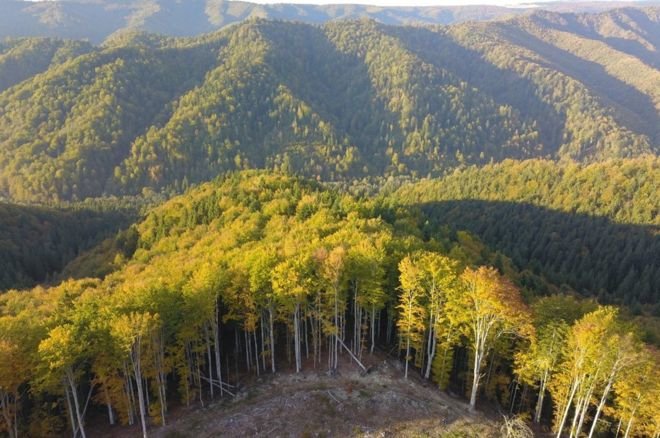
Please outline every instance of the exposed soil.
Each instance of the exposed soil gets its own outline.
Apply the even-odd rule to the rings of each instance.
[[[401,364],[380,354],[365,357],[364,363],[370,368],[366,374],[345,355],[336,374],[332,375],[321,369],[314,370],[312,364],[305,364],[305,371],[297,374],[284,371],[274,375],[270,374],[257,378],[240,388],[236,397],[226,397],[203,407],[180,408],[171,413],[168,426],[150,429],[150,436],[165,438],[192,437],[196,438],[217,437],[341,437],[438,436],[465,423],[469,423],[474,433],[483,422],[483,436],[490,436],[492,431],[487,420],[477,414],[470,413],[462,400],[454,399],[441,391],[434,385],[424,381],[416,375],[410,375],[408,380],[404,380]],[[114,428],[107,436],[131,436],[140,432],[137,428]]]

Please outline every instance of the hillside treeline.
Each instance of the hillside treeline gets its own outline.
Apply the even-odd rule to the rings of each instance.
[[[575,436],[618,431],[629,436],[656,436],[660,431],[658,414],[659,368],[656,354],[639,340],[638,330],[619,315],[616,309],[562,295],[524,301],[511,262],[490,252],[464,232],[424,239],[415,211],[393,210],[383,217],[383,206],[336,193],[304,180],[264,173],[242,173],[206,184],[153,210],[133,229],[137,237],[133,253],[116,262],[117,269],[103,279],[70,280],[53,287],[10,292],[0,296],[0,369],[1,425],[11,435],[93,434],[86,422],[90,410],[104,412],[109,423],[139,424],[146,436],[150,428],[167,423],[173,405],[204,405],[215,398],[233,396],[239,376],[308,368],[336,370],[339,355],[351,354],[355,363],[379,346],[398,349],[404,365],[402,379],[417,371],[443,388],[462,390],[473,409],[486,400],[508,407],[510,412],[526,414],[551,429]],[[487,266],[499,257],[502,269]]]

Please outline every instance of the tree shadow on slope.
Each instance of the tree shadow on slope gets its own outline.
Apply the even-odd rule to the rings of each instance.
[[[528,124],[536,122],[541,140],[550,152],[557,152],[562,143],[562,135],[566,120],[565,115],[558,111],[551,105],[543,101],[538,95],[538,85],[514,72],[499,68],[486,60],[481,53],[462,46],[449,36],[442,33],[423,28],[401,28],[389,27],[388,33],[400,39],[412,51],[424,61],[449,72],[474,87],[485,93],[499,105],[508,105],[516,109]]]
[[[339,138],[345,137],[353,144],[357,144],[370,166],[378,166],[371,171],[382,171],[389,161],[385,154],[387,146],[383,139],[387,136],[386,129],[391,129],[390,135],[402,142],[404,136],[399,127],[398,116],[389,109],[385,101],[374,88],[368,67],[359,57],[340,51],[330,40],[322,27],[278,22],[276,26],[266,22],[261,29],[268,38],[272,48],[268,55],[269,64],[274,68],[280,81],[325,121],[329,121],[336,130]]]
[[[591,27],[580,20],[580,16],[565,14],[561,15],[562,23],[546,19],[543,15],[539,14],[533,17],[540,21],[543,25],[560,31],[574,33],[583,37],[600,41],[617,50],[634,55],[648,65],[654,68],[660,68],[660,59],[654,51],[650,50],[637,40],[605,35],[597,32]],[[633,8],[623,8],[608,12],[608,17],[622,30],[648,42],[657,50],[660,46],[660,27],[650,19],[642,10]],[[633,22],[634,26],[628,23]]]
[[[635,88],[608,74],[604,67],[597,63],[583,59],[567,51],[546,42],[529,33],[509,24],[501,26],[507,37],[512,43],[528,49],[542,56],[547,63],[547,67],[551,68],[580,82],[596,92],[598,97],[605,103],[613,107],[616,111],[614,115],[616,120],[630,130],[648,135],[652,139],[656,139],[660,122],[657,112],[650,97]]]
[[[132,215],[127,211],[116,210],[107,212],[100,212],[86,209],[66,210],[59,210],[41,207],[18,206],[0,203],[0,291],[10,288],[28,287],[47,280],[63,269],[66,264],[87,249],[126,226],[132,220]]]
[[[581,214],[573,214],[548,209],[525,203],[476,200],[454,200],[419,204],[429,221],[425,231],[430,238],[440,226],[447,225],[456,230],[466,230],[476,235],[488,245],[510,257],[522,269],[528,269],[547,278],[555,284],[565,284],[585,295],[596,296],[604,303],[621,303],[635,307],[641,304],[657,305],[660,300],[660,229],[656,226],[617,224],[606,218]]]

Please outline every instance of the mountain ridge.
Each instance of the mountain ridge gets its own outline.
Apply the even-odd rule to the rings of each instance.
[[[208,180],[225,171],[252,168],[284,170],[328,181],[348,181],[367,177],[438,176],[458,166],[514,159],[547,158],[585,163],[657,153],[660,146],[660,72],[633,55],[602,46],[600,54],[588,50],[596,40],[570,34],[561,40],[550,26],[542,27],[533,16],[492,23],[467,23],[444,27],[394,27],[367,20],[339,21],[320,26],[257,19],[197,38],[170,38],[138,33],[119,35],[99,47],[33,75],[28,72],[0,94],[0,194],[11,201],[48,202],[166,190],[183,191],[188,185]],[[654,34],[642,31],[628,35],[630,47],[655,44]],[[632,15],[621,11],[604,13],[591,20],[600,22]],[[620,30],[595,28],[604,40]],[[636,75],[624,75],[621,65],[637,65]],[[660,14],[651,8],[643,16],[654,21]],[[552,14],[554,22],[576,16]]]
[[[319,23],[340,19],[367,17],[392,25],[413,24],[448,24],[473,20],[487,20],[522,14],[533,11],[534,7],[468,6],[390,7],[343,4],[338,5],[272,4],[268,5],[239,1],[211,0],[194,0],[183,3],[175,0],[37,1],[4,0],[3,5],[7,13],[0,17],[0,38],[10,36],[51,36],[84,39],[99,43],[114,33],[129,29],[140,30],[174,36],[192,36],[208,32],[252,18],[262,18]],[[543,8],[561,12],[599,12],[617,7],[629,6],[630,2],[550,2],[543,4]],[[636,5],[660,5],[657,1],[640,1]]]

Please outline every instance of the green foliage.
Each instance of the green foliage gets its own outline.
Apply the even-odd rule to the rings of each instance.
[[[11,39],[0,42],[0,92],[50,68],[91,51],[93,47],[86,42],[39,38],[26,38],[24,39]]]
[[[134,215],[125,210],[120,209],[104,212],[80,206],[70,206],[66,208],[27,207],[0,203],[0,290],[30,286],[50,279],[63,269],[66,264],[82,252],[95,245],[103,239],[127,225]]]
[[[602,363],[606,372],[581,385],[580,400],[589,400],[592,392],[621,411],[601,413],[609,419],[634,416],[641,430],[653,430],[653,408],[630,414],[637,393],[651,400],[657,390],[628,373],[636,355],[646,355],[630,324],[620,321],[615,310],[565,297],[542,298],[528,308],[514,283],[524,278],[505,256],[490,251],[469,233],[437,229],[431,238],[421,212],[382,200],[359,200],[304,179],[269,172],[247,171],[224,175],[150,210],[140,222],[118,234],[110,244],[100,246],[94,256],[106,261],[103,279],[69,280],[55,286],[0,294],[0,395],[3,399],[0,427],[63,434],[64,423],[51,418],[70,418],[74,428],[85,424],[84,394],[91,394],[90,403],[107,405],[122,423],[165,424],[171,403],[206,402],[252,372],[291,368],[297,371],[328,361],[329,369],[336,369],[340,341],[356,358],[368,353],[365,346],[379,344],[391,349],[400,337],[411,367],[446,388],[473,374],[473,404],[483,396],[526,409],[526,402],[506,389],[521,381],[536,387],[539,380],[547,383],[553,398],[566,392],[573,364],[572,350],[589,349],[589,367]],[[501,270],[480,265],[496,260]],[[296,366],[285,359],[296,353]],[[553,371],[538,375],[539,366]],[[649,367],[654,366],[650,357],[642,356]],[[178,394],[168,386],[178,384]],[[236,364],[227,370],[224,362]]]
[[[644,303],[654,305],[660,297],[659,260],[660,248],[656,230],[659,216],[657,189],[660,185],[660,175],[657,158],[649,156],[633,160],[615,160],[583,166],[573,165],[558,166],[550,161],[531,160],[522,162],[509,161],[481,168],[471,167],[456,171],[441,179],[424,181],[401,187],[391,198],[408,205],[419,204],[429,217],[429,231],[448,225],[474,233],[488,245],[511,258],[518,267],[545,277],[556,285],[566,284],[588,296],[597,296],[601,301],[623,303],[634,306]],[[530,278],[529,286],[539,291],[539,286]]]
[[[466,164],[482,165],[507,159],[548,158],[554,160],[590,162],[656,153],[657,112],[654,106],[660,92],[645,82],[657,82],[652,73],[645,70],[648,81],[625,77],[615,67],[605,84],[591,82],[590,52],[573,54],[571,66],[554,63],[556,39],[528,48],[515,36],[530,31],[529,20],[517,19],[498,24],[468,24],[445,28],[390,27],[366,20],[328,23],[322,26],[255,20],[198,38],[167,38],[136,32],[118,33],[103,46],[78,56],[73,42],[60,63],[11,87],[0,94],[0,195],[18,201],[82,200],[89,197],[181,191],[224,172],[252,168],[265,168],[333,181],[352,181],[367,177],[438,176]],[[599,99],[604,88],[616,90],[617,100]],[[57,42],[25,40],[18,46]],[[653,210],[631,213],[647,217]],[[39,62],[25,61],[38,71]],[[597,61],[605,64],[607,56],[599,56]]]

